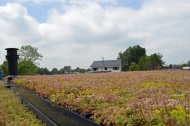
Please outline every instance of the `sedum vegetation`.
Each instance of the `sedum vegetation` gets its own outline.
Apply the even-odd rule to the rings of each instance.
[[[34,114],[28,110],[24,104],[23,105],[19,97],[13,92],[9,89],[5,89],[4,87],[4,83],[2,82],[0,82],[0,117],[0,126],[44,126],[46,125],[41,122],[43,121],[38,120]]]
[[[39,95],[49,99],[52,102],[63,106],[68,109],[73,111],[81,115],[85,115],[87,113],[92,113],[93,115],[91,118],[93,121],[101,125],[108,126],[155,126],[185,126],[190,125],[190,90],[190,71],[138,71],[136,72],[105,73],[98,74],[64,75],[55,75],[51,76],[47,75],[43,76],[25,76],[12,80],[16,83]]]

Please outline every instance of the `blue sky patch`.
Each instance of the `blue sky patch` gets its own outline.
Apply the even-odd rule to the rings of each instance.
[[[57,2],[46,2],[38,3],[38,4],[32,1],[25,2],[19,3],[23,5],[22,6],[26,7],[29,14],[30,15],[36,19],[39,23],[43,23],[47,21],[48,16],[48,12],[52,9],[55,9],[59,11],[60,12],[61,12],[64,10],[60,8],[65,4],[66,5],[73,5],[69,3],[69,0],[65,0],[67,1],[65,3]],[[117,5],[115,5],[108,3],[99,3],[103,8],[107,6],[113,6],[118,7],[116,6],[126,7],[130,7],[134,9],[140,9],[142,4],[142,0],[118,0],[117,3],[118,1]],[[7,3],[11,3],[16,1],[14,0],[1,0],[0,2],[0,6],[3,6],[7,4]]]

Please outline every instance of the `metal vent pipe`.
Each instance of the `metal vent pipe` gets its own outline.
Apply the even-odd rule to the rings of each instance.
[[[7,50],[7,53],[6,58],[8,62],[8,77],[6,78],[8,78],[6,87],[9,88],[11,87],[9,83],[11,79],[17,76],[18,76],[18,63],[19,55],[17,55],[17,50],[20,50],[17,48],[7,48],[4,50]]]

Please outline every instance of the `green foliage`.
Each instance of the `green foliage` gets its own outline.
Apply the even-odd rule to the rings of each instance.
[[[58,68],[53,68],[51,72],[51,74],[58,74],[60,72],[56,69]]]
[[[59,70],[59,72],[57,69],[57,74],[58,74],[71,73],[72,69],[71,70],[71,66],[64,66],[64,67]],[[53,68],[52,71],[53,72]],[[55,73],[51,73],[53,74]],[[54,69],[55,71],[55,68]]]
[[[71,66],[64,66],[64,70],[69,73],[70,73],[71,69]]]
[[[36,65],[34,64],[33,63],[31,60],[26,60],[24,61],[20,61],[18,65],[19,75],[35,75],[37,73],[38,69]]]
[[[38,60],[41,60],[42,56],[43,58],[42,54],[38,53],[38,49],[35,47],[30,46],[32,45],[28,45],[26,46],[22,46],[18,52],[19,56],[18,68],[19,74],[20,75],[33,75],[37,74],[40,70],[38,70],[39,62],[35,62]],[[3,77],[7,76],[8,74],[8,61],[4,61],[2,65],[0,65],[0,68],[3,72]]]
[[[38,49],[35,47],[30,46],[32,45],[25,45],[27,46],[22,46],[18,52],[19,56],[19,60],[18,65],[19,75],[34,75],[38,73],[38,69],[37,66],[39,66],[39,62],[37,62],[37,60],[41,60],[42,56],[43,58],[42,54],[38,53]]]
[[[38,69],[36,65],[30,60],[24,60],[26,61],[21,61],[18,63],[18,67],[19,75],[35,75],[37,73]],[[8,74],[8,61],[4,61],[2,65],[0,67],[2,69],[3,73],[3,77],[6,77]]]
[[[187,67],[188,66],[185,62],[184,64],[183,62],[182,67]]]
[[[27,46],[23,46],[18,50],[19,58],[19,62],[24,61],[30,60],[31,62],[37,66],[39,66],[39,62],[35,62],[38,60],[41,60],[43,58],[42,53],[41,55],[38,51],[38,48],[34,47],[33,47],[30,45],[25,45]]]
[[[59,70],[59,74],[64,74],[65,70],[66,69],[62,68]]]
[[[122,59],[123,54],[122,51],[118,53],[118,58],[116,59]]]
[[[181,68],[185,67],[190,66],[190,60],[188,61],[187,62],[187,63],[182,62],[181,64]]]
[[[3,77],[6,77],[8,74],[8,62],[6,61],[5,60],[1,66],[0,64],[0,68],[3,72]]]
[[[155,70],[160,69],[163,67],[164,63],[162,60],[163,55],[162,57],[162,55],[158,53],[153,53],[155,54],[151,54],[150,57],[150,62],[149,66],[151,70]]]
[[[168,68],[171,69],[173,68],[173,65],[171,63]]]
[[[142,46],[137,45],[132,47],[130,46],[124,53],[120,52],[119,51],[118,58],[116,59],[121,59],[121,63],[122,63],[121,69],[122,71],[131,70],[131,71],[140,70],[146,71],[147,70],[157,70],[163,68],[163,66],[165,63],[162,59],[163,56],[159,53],[156,53],[152,54],[149,56],[146,55],[146,49],[141,47]],[[189,63],[190,65],[190,60]]]
[[[145,56],[141,58],[140,59],[138,63],[139,69],[140,70],[144,71],[149,70],[149,67],[148,67],[150,63],[150,60],[149,56]]]
[[[134,62],[133,61],[129,67],[129,70],[132,71],[136,71],[140,68],[138,68],[138,64],[137,64]]]
[[[1,81],[0,83],[0,118],[0,126],[45,126],[45,124],[43,124],[41,120],[36,119],[36,116],[26,108],[27,107],[23,104],[22,103],[18,96],[15,95],[10,89],[6,89],[5,90],[4,85]]]
[[[130,46],[124,53],[120,52],[118,58],[119,60],[120,58],[122,63],[121,70],[124,71],[125,71],[129,69],[129,67],[131,64],[133,62],[137,64],[140,58],[145,56],[146,54],[146,49],[141,47],[142,46],[137,45],[132,47]]]
[[[164,64],[163,60],[162,59],[162,55],[158,53],[154,53],[154,54],[149,55],[151,56],[146,56],[141,58],[138,63],[139,69],[140,70],[144,71],[149,70],[158,70],[162,68]]]
[[[87,71],[91,71],[91,69],[90,68],[86,69],[81,68],[77,67],[76,69],[71,69],[71,66],[65,66],[59,70],[57,68],[53,68],[50,72],[46,67],[44,68],[38,68],[37,73],[41,75],[45,75],[60,74],[67,74],[68,73],[73,74],[77,72],[80,73],[85,73]]]
[[[92,70],[89,68],[85,70],[88,72]]]
[[[45,67],[46,68],[38,68],[38,74],[43,75],[48,75],[52,73]]]
[[[188,61],[187,62],[187,66],[190,66],[190,60]]]
[[[84,69],[82,69],[78,67],[77,68],[73,70],[73,72],[84,73],[87,71]]]

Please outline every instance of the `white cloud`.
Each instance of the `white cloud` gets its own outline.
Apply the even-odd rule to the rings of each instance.
[[[49,2],[47,3],[54,2],[58,2],[65,3],[67,1],[65,0],[16,0],[16,2],[22,2],[20,3],[32,1],[38,4],[40,3],[44,3],[45,1],[45,3]]]
[[[2,38],[0,39],[5,39],[7,41],[11,40],[8,38],[15,38],[16,41],[18,38],[18,41],[23,39],[26,38],[22,35],[29,34],[33,35],[32,34],[36,35],[38,34],[35,34],[36,30],[33,26],[36,26],[37,24],[37,22],[31,17],[27,14],[27,10],[19,4],[7,4],[6,6],[2,7],[0,7],[0,25],[1,29],[0,34],[1,32]],[[32,32],[34,33],[31,33]]]
[[[0,6],[0,28],[1,26],[0,35],[0,39],[1,45],[0,49],[3,50],[0,52],[2,52],[1,55],[5,55],[5,51],[3,51],[5,48],[9,48],[14,47],[19,48],[24,44],[29,45],[27,44],[32,44],[36,45],[37,43],[40,39],[40,35],[37,28],[38,24],[34,18],[29,15],[28,14],[26,8],[19,4],[13,3],[14,4],[9,3],[5,6]],[[2,61],[5,60],[1,58],[0,60]],[[3,57],[5,57],[4,56],[0,56]]]
[[[39,23],[27,13],[27,9],[20,4],[8,4],[5,6],[0,6],[0,33],[1,51],[8,47],[16,47],[20,48],[20,46],[29,44],[38,48],[40,53],[42,53],[44,57],[41,63],[41,67],[47,67],[51,70],[54,66],[59,69],[66,65],[70,65],[74,68],[79,67],[88,68],[94,60],[101,60],[102,56],[105,59],[116,59],[119,51],[125,51],[130,46],[138,44],[146,48],[148,55],[159,52],[164,55],[164,60],[168,63],[179,63],[190,59],[189,55],[190,37],[189,33],[190,25],[190,0],[185,0],[181,1],[177,0],[146,0],[140,9],[136,10],[128,7],[124,7],[110,6],[110,3],[115,4],[116,0],[106,0],[104,1],[96,0],[89,2],[91,0],[82,0],[80,3],[75,0],[70,0],[71,5],[63,4],[63,13],[56,9],[56,8],[49,10],[49,15],[47,21],[44,23]],[[102,7],[99,2],[109,3],[109,6]],[[1,63],[4,59],[0,58]]]
[[[69,0],[69,3],[73,4],[77,4],[82,5],[90,3],[103,3],[116,4],[117,2],[117,0]],[[64,3],[67,1],[65,0],[14,0],[17,2],[22,2],[20,3],[26,2],[30,2],[30,1],[34,2],[38,4],[40,3],[44,3],[45,1],[45,3],[49,2],[47,3],[53,2],[51,3],[58,2]]]
[[[74,4],[78,4],[82,5],[92,3],[103,3],[112,4],[116,4],[117,2],[117,0],[69,0],[70,3]]]

